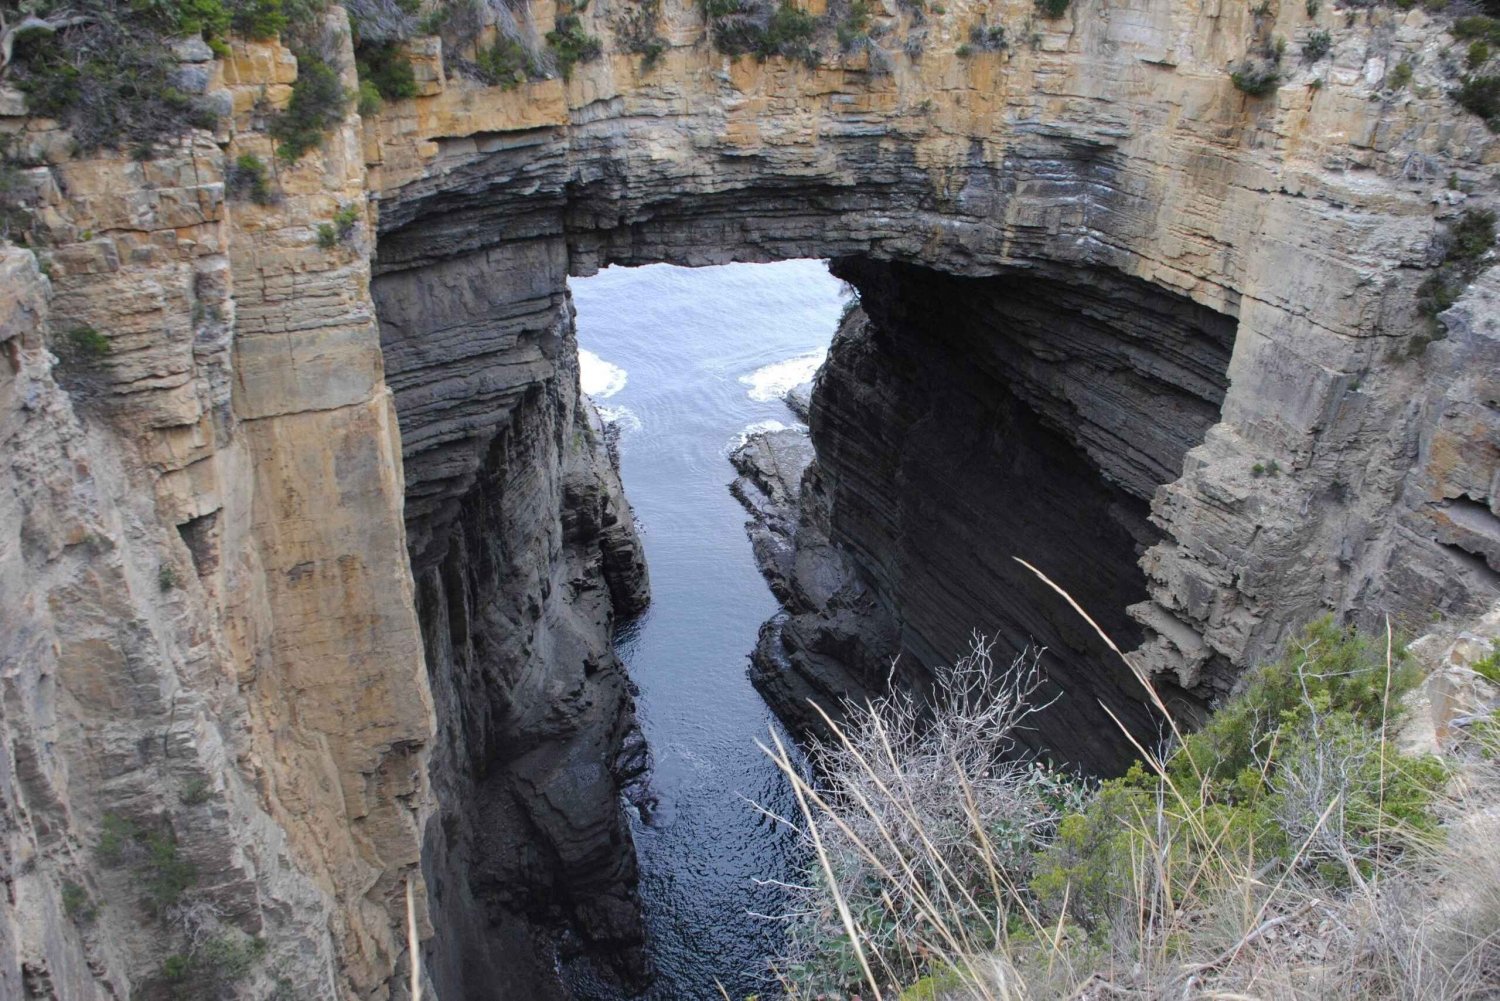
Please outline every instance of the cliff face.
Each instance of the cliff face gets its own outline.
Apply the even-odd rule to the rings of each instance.
[[[837,352],[813,429],[821,454],[816,491],[848,569],[824,618],[887,619],[878,640],[812,619],[761,658],[789,670],[783,710],[796,715],[796,692],[845,690],[852,678],[884,675],[886,657],[901,649],[918,663],[949,657],[972,626],[1054,646],[1065,681],[1087,700],[1110,689],[1075,622],[1008,557],[1028,551],[1127,643],[1137,664],[1175,683],[1190,712],[1227,689],[1240,666],[1273,650],[1296,624],[1326,608],[1368,619],[1471,613],[1495,598],[1494,337],[1483,308],[1487,276],[1445,317],[1449,339],[1430,345],[1433,325],[1415,309],[1417,287],[1439,258],[1442,235],[1491,183],[1492,137],[1442,93],[1460,57],[1429,14],[1380,10],[1214,10],[1190,4],[1081,4],[1049,22],[1029,4],[958,5],[921,17],[895,5],[876,15],[875,47],[803,64],[723,58],[704,50],[697,13],[666,5],[659,30],[670,46],[653,70],[626,54],[575,67],[571,84],[537,83],[486,101],[461,85],[390,109],[366,134],[382,195],[382,260],[472,260],[476,269],[526,269],[513,247],[550,237],[576,273],[607,263],[704,262],[831,256],[870,299],[875,331],[858,350],[863,366],[840,373]],[[1236,90],[1229,69],[1280,33],[1296,44],[1317,28],[1331,31],[1331,58],[1283,61],[1281,88],[1259,99]],[[956,54],[975,23],[1006,26],[1009,48]],[[937,523],[954,489],[995,529]],[[988,456],[974,482],[940,484],[943,463]],[[603,5],[584,18],[607,41],[616,13]],[[1149,727],[1144,711],[1119,690],[1113,707]],[[1411,85],[1385,84],[1400,65],[1416,68]],[[1101,766],[1122,747],[1075,755]]]
[[[296,66],[280,48],[259,44],[211,65],[211,89],[239,112],[217,137],[199,133],[146,159],[69,157],[65,137],[41,121],[23,122],[23,151],[46,161],[25,174],[39,195],[47,277],[30,251],[5,250],[5,464],[4,609],[5,877],[12,897],[0,921],[0,993],[14,997],[105,998],[150,991],[194,936],[254,958],[236,986],[260,996],[382,996],[402,949],[401,918],[431,800],[427,771],[433,721],[401,523],[402,479],[395,411],[383,377],[361,221],[354,244],[319,248],[315,225],[346,204],[363,211],[365,179],[353,120],[331,134],[321,153],[281,173],[279,205],[225,204],[225,161],[248,152],[269,158],[269,140],[249,128],[250,108],[268,87],[283,100]]]
[[[1133,752],[1100,703],[1151,740],[1153,724],[1139,687],[1082,619],[1017,559],[1042,569],[1090,612],[1120,646],[1135,649],[1143,636],[1125,610],[1148,596],[1138,557],[1162,536],[1148,521],[1150,497],[1179,474],[1181,458],[1214,422],[1222,397],[1234,325],[1227,318],[1151,286],[1088,269],[975,279],[861,259],[840,259],[833,271],[861,289],[861,306],[837,337],[814,390],[810,422],[818,464],[809,474],[784,620],[771,624],[756,650],[756,679],[769,698],[802,726],[820,727],[804,697],[879,690],[888,681],[891,658],[901,655],[898,673],[920,687],[926,665],[945,663],[980,629],[1012,655],[1031,645],[1047,647],[1049,709],[1024,738],[1058,757],[1107,771]],[[823,561],[806,557],[826,552],[828,540],[855,568],[830,589]],[[857,611],[864,590],[880,612]],[[812,689],[797,692],[788,671]]]
[[[525,260],[383,270],[374,287],[388,374],[402,420],[413,574],[439,725],[431,771],[439,805],[423,852],[437,935],[429,964],[436,982],[453,997],[559,996],[555,934],[569,927],[628,982],[644,976],[633,851],[620,802],[621,788],[645,767],[626,679],[609,643],[614,617],[638,612],[647,602],[647,575],[633,523],[591,405],[580,399],[571,310],[557,256],[545,246],[521,248]]]
[[[273,163],[263,113],[287,102],[296,61],[279,45],[239,44],[226,61],[186,52],[230,118],[147,159],[74,155],[65,136],[0,92],[4,129],[20,133],[47,247],[0,257],[0,453],[7,467],[0,535],[0,801],[9,908],[0,913],[0,994],[60,998],[121,997],[153,981],[185,930],[150,893],[152,857],[191,863],[186,901],[212,936],[265,940],[239,989],[255,996],[380,997],[401,991],[405,886],[411,883],[441,997],[481,996],[496,984],[545,996],[559,927],[640,975],[629,848],[617,795],[642,760],[607,631],[645,592],[629,515],[578,395],[565,277],[614,263],[834,258],[863,291],[871,323],[848,328],[814,404],[818,470],[804,493],[849,589],[835,616],[886,615],[872,642],[783,659],[788,692],[859,686],[889,650],[946,658],[960,629],[1056,635],[1068,689],[1130,701],[1096,672],[1076,626],[1034,604],[1008,557],[1030,553],[1138,648],[1135,657],[1201,702],[1315,611],[1462,615],[1494,599],[1500,562],[1495,272],[1464,292],[1437,343],[1413,304],[1441,231],[1493,184],[1494,140],[1442,93],[1458,64],[1427,13],[1325,7],[1332,59],[1292,65],[1274,95],[1253,99],[1232,87],[1227,68],[1276,32],[1297,41],[1313,29],[1300,3],[1264,13],[1198,2],[1082,0],[1062,20],[1039,20],[1030,0],[875,11],[875,46],[805,64],[715,54],[696,4],[664,2],[657,30],[667,49],[649,71],[617,38],[626,10],[599,0],[580,15],[607,55],[557,78],[501,91],[444,72],[439,46],[423,47],[423,95],[345,122],[296,167],[276,169],[277,205],[225,200],[225,167],[246,152]],[[957,54],[979,21],[1008,28],[1008,49]],[[357,220],[347,238],[321,247],[317,228],[351,205]],[[839,635],[811,602],[799,636]],[[1381,84],[1402,61],[1416,68],[1411,86]],[[954,484],[934,481],[953,462],[977,474]],[[528,11],[543,26],[557,13],[545,0]]]

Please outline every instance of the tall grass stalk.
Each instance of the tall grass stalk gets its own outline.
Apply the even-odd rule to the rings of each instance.
[[[792,784],[812,865],[805,881],[789,887],[789,949],[777,967],[788,997],[1015,1000],[1052,998],[1181,997],[1466,1001],[1500,994],[1500,859],[1490,846],[1500,830],[1500,725],[1474,728],[1445,768],[1388,752],[1398,697],[1412,683],[1387,623],[1383,662],[1360,647],[1329,649],[1332,626],[1314,629],[1257,683],[1294,685],[1290,709],[1271,719],[1238,710],[1248,726],[1234,761],[1206,758],[1204,747],[1227,747],[1180,733],[1155,687],[1062,589],[1031,568],[1105,638],[1170,726],[1170,746],[1157,754],[1135,742],[1142,763],[1124,779],[1095,786],[1023,755],[1015,734],[1036,711],[1042,675],[1036,652],[999,667],[989,641],[976,635],[967,655],[938,675],[928,700],[897,692],[823,717],[831,736],[811,748],[816,768],[809,775],[777,737],[765,749]],[[1330,702],[1329,691],[1363,702],[1359,711]],[[1434,802],[1435,776],[1456,776]]]

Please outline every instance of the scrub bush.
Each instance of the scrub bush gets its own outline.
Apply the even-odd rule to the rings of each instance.
[[[598,38],[587,33],[584,29],[578,14],[566,8],[560,8],[553,31],[547,32],[546,41],[564,80],[571,79],[573,67],[578,64],[594,61],[602,55],[602,43]]]
[[[983,641],[938,680],[930,707],[898,694],[847,710],[831,739],[814,744],[812,778],[779,745],[773,756],[794,785],[813,867],[791,892],[789,953],[777,969],[800,997],[880,993],[886,997],[946,999],[1116,996],[1115,986],[1142,997],[1209,996],[1423,998],[1468,998],[1500,961],[1494,918],[1500,915],[1500,867],[1483,828],[1464,838],[1444,837],[1438,818],[1449,769],[1434,758],[1397,755],[1390,739],[1401,696],[1418,681],[1418,670],[1399,645],[1373,640],[1322,619],[1301,632],[1281,658],[1256,668],[1204,728],[1135,763],[1123,777],[1091,785],[1021,756],[1013,734],[1031,712],[1040,677],[1033,657],[996,670]],[[1459,872],[1466,882],[1434,925],[1435,871]],[[1316,949],[1264,945],[1280,927],[1296,942],[1317,939]],[[1500,765],[1490,763],[1480,788],[1500,802]]]
[[[159,4],[122,5],[104,0],[84,0],[80,4],[42,3],[35,8],[38,15],[55,17],[56,31],[28,31],[17,37],[9,74],[26,96],[31,113],[56,119],[69,129],[81,149],[144,147],[193,128],[215,128],[216,112],[203,98],[180,88],[179,67],[167,47],[168,36],[205,32],[214,38],[228,27],[228,14],[216,0],[181,5]]]
[[[292,165],[310,150],[321,144],[325,133],[341,121],[349,100],[335,69],[313,51],[305,50],[298,52],[298,73],[288,107],[271,121],[268,131],[277,144],[277,158]]]
[[[226,191],[230,198],[245,198],[259,205],[269,205],[275,201],[275,195],[271,186],[267,166],[259,157],[252,154],[243,154],[238,157],[228,171],[226,177]]]
[[[382,100],[402,100],[417,96],[418,89],[412,64],[403,53],[398,43],[387,41],[360,44],[356,50],[356,67],[362,85],[367,82],[373,85]]]
[[[1321,59],[1330,52],[1332,44],[1331,32],[1324,30],[1318,30],[1310,33],[1304,42],[1302,48],[1304,59],[1310,62],[1315,62]]]
[[[1496,214],[1488,210],[1467,210],[1441,238],[1442,249],[1440,262],[1418,288],[1417,303],[1419,311],[1430,319],[1452,306],[1465,289],[1487,266],[1484,258],[1494,243]]]

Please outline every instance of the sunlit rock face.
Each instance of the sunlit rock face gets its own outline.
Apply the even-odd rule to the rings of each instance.
[[[629,847],[618,795],[642,762],[607,632],[645,592],[629,515],[578,395],[565,278],[608,264],[832,257],[864,293],[869,319],[846,326],[812,410],[819,457],[800,497],[827,593],[848,585],[833,626],[815,621],[831,606],[789,604],[787,658],[762,682],[782,703],[867,691],[895,650],[911,671],[951,656],[970,627],[1052,645],[1060,699],[1037,744],[1101,768],[1120,750],[1094,707],[1102,698],[1139,729],[1153,725],[1110,657],[1010,560],[1023,554],[1068,588],[1191,711],[1321,610],[1367,622],[1465,616],[1495,599],[1500,568],[1497,283],[1488,271],[1445,314],[1442,340],[1413,304],[1446,229],[1493,188],[1495,140],[1446,96],[1463,64],[1441,22],[1422,10],[1220,4],[1075,0],[1065,18],[1042,20],[1029,0],[876,10],[871,51],[798,62],[724,58],[707,43],[699,4],[666,0],[657,30],[667,49],[649,70],[619,42],[620,9],[594,2],[580,16],[606,56],[510,91],[478,85],[421,44],[421,96],[343,122],[300,165],[277,167],[275,204],[225,199],[225,171],[241,154],[275,160],[263,112],[288,102],[297,60],[277,43],[237,43],[204,84],[229,112],[223,126],[137,159],[83,154],[5,89],[0,114],[19,140],[47,240],[43,260],[16,248],[0,264],[0,468],[7,468],[0,544],[5,767],[0,769],[4,875],[17,906],[0,914],[0,994],[121,997],[148,983],[174,948],[128,907],[105,910],[89,931],[66,916],[64,885],[77,882],[96,899],[127,899],[126,874],[100,868],[91,851],[109,814],[175,834],[229,926],[267,940],[267,960],[243,989],[268,993],[283,974],[297,997],[386,997],[403,992],[408,885],[439,997],[555,996],[558,940],[608,956],[624,981],[641,977]],[[1277,34],[1297,42],[1317,26],[1335,34],[1329,59],[1285,62],[1277,92],[1252,99],[1229,83],[1228,67]],[[85,371],[56,364],[46,348],[87,327],[112,346]],[[978,22],[1007,26],[1009,49],[956,55]],[[350,206],[361,208],[348,238],[324,247],[318,229]],[[1417,68],[1406,90],[1381,84],[1401,61]],[[556,7],[539,0],[526,13],[545,27]]]

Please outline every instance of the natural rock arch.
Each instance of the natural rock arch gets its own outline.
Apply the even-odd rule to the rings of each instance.
[[[386,363],[402,424],[409,532],[424,621],[470,623],[487,598],[434,583],[468,577],[450,564],[470,503],[556,504],[558,492],[525,502],[524,463],[492,464],[498,441],[541,440],[575,393],[566,278],[610,264],[704,264],[831,256],[867,295],[884,342],[992,371],[1031,433],[1050,432],[1097,478],[1094,514],[1117,509],[1108,562],[1149,545],[1142,560],[1093,590],[1053,571],[1097,602],[1128,594],[1133,605],[1093,609],[1121,637],[1143,640],[1134,656],[1201,705],[1230,686],[1236,669],[1273,649],[1292,627],[1324,608],[1403,614],[1436,606],[1469,610],[1495,591],[1494,568],[1438,543],[1444,497],[1463,490],[1411,456],[1411,442],[1446,433],[1432,422],[1445,395],[1467,398],[1477,387],[1449,357],[1394,362],[1389,353],[1420,328],[1410,302],[1415,281],[1395,262],[1420,260],[1433,226],[1423,197],[1317,166],[1337,144],[1311,140],[1328,109],[1253,107],[1198,62],[1178,67],[1180,88],[1104,100],[1112,79],[1134,77],[1159,54],[1160,35],[1122,40],[1110,25],[1077,21],[1011,73],[985,62],[926,102],[912,100],[913,79],[737,61],[719,78],[701,52],[673,52],[656,78],[638,79],[622,60],[580,71],[562,106],[547,107],[545,84],[495,99],[485,123],[439,111],[379,121],[381,232],[373,285]],[[587,837],[562,829],[540,834],[569,845],[568,862],[509,902],[538,918],[591,926],[609,949],[633,940],[625,917],[613,924],[584,898],[626,873],[599,847],[621,836],[606,824]],[[900,644],[932,660],[1018,577],[991,569],[977,601],[918,611],[877,557],[893,546],[909,567],[913,552],[876,532],[861,555],[897,613],[917,621]],[[1042,741],[1056,751],[1070,728],[1101,734],[1097,748],[1061,747],[1063,756],[1105,768],[1124,746],[1092,698],[1100,695],[1144,730],[1152,725],[1128,679],[1064,672],[1074,708]],[[472,971],[493,940],[457,906],[444,917],[451,968]],[[473,688],[445,712],[439,679],[440,745],[472,751]],[[1091,642],[1059,615],[1015,616],[1039,591],[1012,605],[1013,631]],[[427,644],[433,678],[469,676],[472,661],[451,670],[444,648]],[[909,319],[942,314],[967,332],[936,338]],[[455,848],[458,868],[483,872],[482,845]],[[1460,336],[1435,351],[1493,353],[1493,344]],[[672,89],[701,74],[711,93],[673,100]],[[489,773],[491,748],[447,773]],[[494,820],[452,814],[452,829],[485,830]],[[1206,33],[1190,44],[1205,58],[1224,42]],[[1307,144],[1288,155],[1269,141],[1290,134]],[[988,320],[959,302],[967,297],[994,307]],[[1177,115],[1180,100],[1197,102],[1195,120]],[[515,859],[491,880],[514,884]],[[784,694],[788,704],[809,691],[794,682]],[[529,728],[506,716],[492,730]],[[535,817],[512,822],[537,836]],[[505,655],[526,662],[526,643]]]

